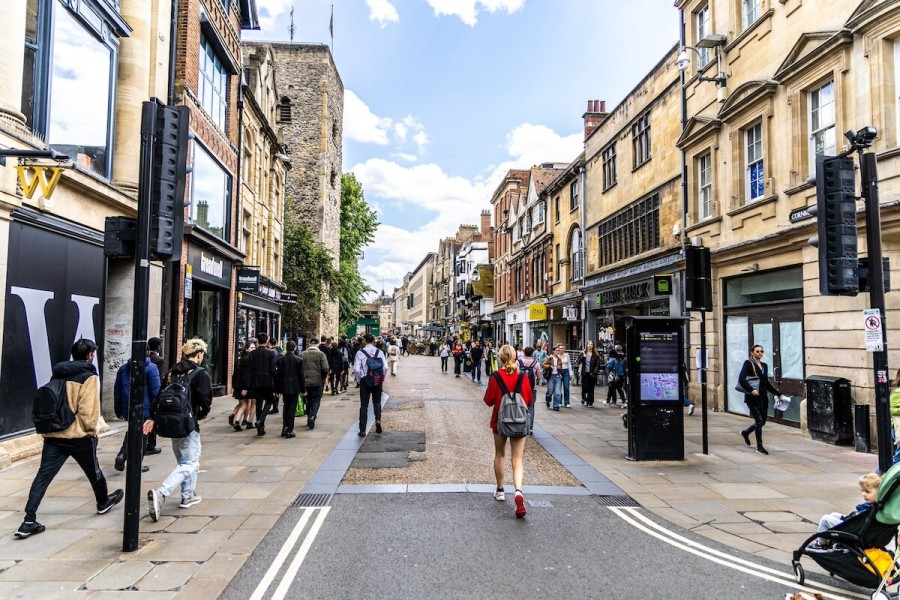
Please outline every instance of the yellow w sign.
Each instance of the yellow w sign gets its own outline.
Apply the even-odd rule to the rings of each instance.
[[[42,195],[45,199],[49,199],[54,191],[60,179],[63,169],[64,168],[58,167],[28,166],[16,166],[19,182],[23,190],[24,196],[31,200],[38,186],[40,186]],[[28,171],[34,171],[34,175],[29,180]],[[49,180],[46,174],[47,170],[52,171]]]

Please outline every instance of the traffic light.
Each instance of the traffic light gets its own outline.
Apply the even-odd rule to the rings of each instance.
[[[820,293],[824,295],[841,295],[856,296],[859,291],[858,266],[858,251],[855,185],[855,169],[853,159],[844,157],[816,156],[817,205],[808,209],[817,216],[817,236],[809,241],[818,248]]]
[[[187,171],[187,148],[189,136],[189,109],[184,106],[169,107],[156,100],[156,117],[154,129],[153,164],[151,179],[150,254],[159,260],[180,260],[183,239],[185,182]]]
[[[685,300],[686,308],[690,311],[712,311],[711,262],[710,249],[706,247],[689,245],[684,247],[686,276],[685,281]]]

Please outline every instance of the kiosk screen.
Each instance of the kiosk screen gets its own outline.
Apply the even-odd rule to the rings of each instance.
[[[639,340],[640,395],[640,401],[679,401],[679,351],[676,333],[641,332]]]

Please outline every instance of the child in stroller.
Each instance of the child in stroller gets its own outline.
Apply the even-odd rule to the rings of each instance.
[[[870,596],[874,599],[889,599],[885,588],[896,575],[896,564],[900,551],[892,555],[886,547],[895,541],[900,520],[900,494],[896,491],[900,483],[900,463],[894,465],[885,473],[869,506],[852,513],[832,527],[818,532],[805,540],[798,550],[793,552],[792,564],[796,580],[802,585],[805,580],[805,573],[800,561],[801,557],[806,556],[812,559],[831,574],[836,575],[856,585],[877,590]],[[859,483],[865,495],[866,488],[862,481],[872,481],[864,476]],[[866,501],[872,496],[864,495]]]
[[[872,507],[872,503],[876,500],[878,488],[882,480],[881,476],[875,473],[869,473],[861,477],[859,481],[863,502],[857,505],[854,512],[846,516],[840,513],[834,512],[823,515],[820,520],[818,532],[824,532],[834,528],[840,523],[859,512],[866,510]],[[825,537],[819,537],[817,541],[818,546],[822,548],[827,548],[832,545],[832,541]]]

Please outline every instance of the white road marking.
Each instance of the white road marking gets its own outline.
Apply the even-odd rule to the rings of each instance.
[[[289,566],[278,587],[272,597],[272,600],[283,600],[295,578],[316,536],[331,507],[324,507],[316,510],[320,511],[297,553]]]
[[[679,535],[666,529],[639,513],[639,508],[611,507],[612,512],[635,527],[656,538],[669,544],[708,560],[763,579],[787,586],[793,589],[813,593],[817,592],[832,600],[846,600],[851,598],[868,599],[869,595],[863,595],[816,582],[808,582],[803,586],[799,586],[791,575],[729,555]]]
[[[319,509],[311,508],[307,508],[287,539],[281,549],[251,596],[249,600],[261,600],[292,550],[302,532],[305,528],[313,512]]]

